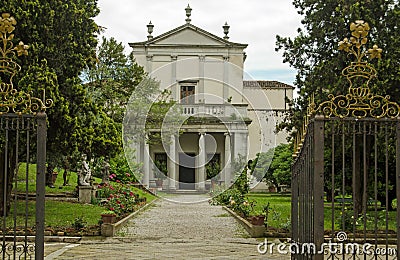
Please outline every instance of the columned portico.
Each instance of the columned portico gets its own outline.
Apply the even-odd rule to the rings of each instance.
[[[247,139],[248,135],[247,131],[240,129],[229,130],[223,125],[215,125],[208,131],[198,131],[199,127],[188,129],[180,135],[170,135],[170,141],[166,146],[168,150],[161,144],[154,144],[150,145],[143,141],[140,146],[140,158],[143,164],[143,171],[142,184],[146,187],[154,187],[155,183],[155,177],[154,173],[156,170],[154,161],[164,157],[167,168],[168,179],[164,181],[164,188],[172,191],[182,189],[205,191],[207,187],[207,172],[206,165],[211,162],[220,164],[221,170],[218,177],[219,183],[230,186],[234,177],[232,173],[232,161],[238,159],[239,154],[245,156],[247,153]]]

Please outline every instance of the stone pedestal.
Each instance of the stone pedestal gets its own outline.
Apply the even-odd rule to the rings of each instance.
[[[101,235],[106,237],[110,237],[114,236],[116,232],[115,230],[115,226],[116,225],[103,223],[101,226]]]
[[[82,203],[89,204],[91,203],[92,193],[92,186],[79,186],[79,202]]]

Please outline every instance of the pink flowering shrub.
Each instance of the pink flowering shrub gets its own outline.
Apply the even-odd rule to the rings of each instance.
[[[116,212],[117,216],[121,216],[127,213],[131,213],[138,209],[145,199],[139,197],[139,195],[133,192],[128,185],[116,182],[118,183],[111,183],[107,184],[99,185],[97,193],[98,198],[102,199],[104,206],[109,210]]]
[[[119,180],[118,181],[125,184],[137,182],[136,176],[139,176],[140,169],[140,165],[138,164],[132,164],[130,168],[123,153],[116,156],[110,160],[110,180],[115,181]]]

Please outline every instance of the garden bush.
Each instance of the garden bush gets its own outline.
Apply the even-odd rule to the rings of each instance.
[[[214,197],[210,201],[212,205],[223,205],[228,207],[244,217],[247,217],[252,212],[254,203],[248,200],[245,195],[248,193],[249,189],[247,174],[247,168],[246,166],[237,179],[232,187]]]
[[[117,217],[122,216],[125,214],[133,212],[139,208],[146,200],[146,198],[142,198],[137,194],[130,189],[129,185],[122,183],[110,183],[108,184],[99,185],[97,195],[98,193],[99,203],[103,204],[107,209],[112,211],[116,213]]]
[[[114,181],[119,181],[126,184],[131,183],[138,182],[137,177],[140,176],[139,173],[140,165],[138,164],[131,165],[131,169],[130,166],[127,161],[124,154],[122,153],[116,156],[110,160],[110,177],[112,176]]]

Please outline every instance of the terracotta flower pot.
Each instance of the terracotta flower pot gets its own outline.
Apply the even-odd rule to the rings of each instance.
[[[249,218],[251,224],[253,225],[260,226],[264,225],[265,216],[253,216]]]
[[[102,220],[103,223],[106,224],[110,224],[115,223],[116,217],[116,215],[114,214],[101,214]]]

